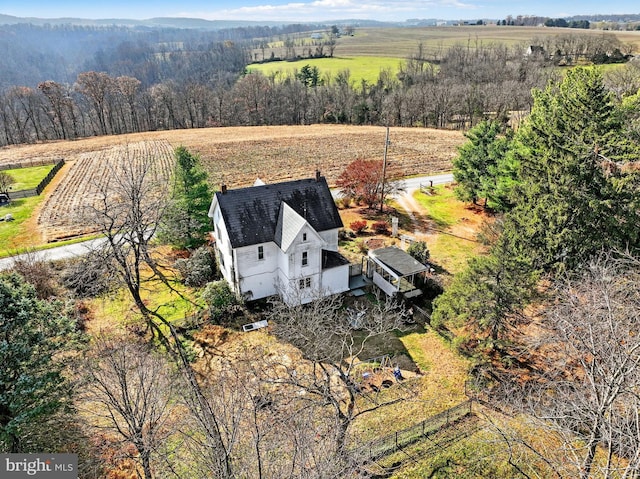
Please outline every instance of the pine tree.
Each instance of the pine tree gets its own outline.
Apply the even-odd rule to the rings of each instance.
[[[458,156],[453,160],[453,172],[457,185],[455,192],[457,197],[463,201],[470,201],[477,205],[479,200],[484,199],[484,206],[499,211],[504,211],[510,207],[509,195],[514,182],[515,174],[515,168],[512,157],[507,157],[512,142],[513,132],[506,128],[498,121],[483,121],[468,131],[465,135],[469,141],[460,147]]]
[[[163,223],[160,234],[161,238],[177,247],[193,249],[205,243],[207,233],[210,229],[210,222],[208,216],[208,212],[212,197],[212,193],[207,182],[207,173],[201,168],[199,156],[191,153],[183,146],[175,149],[176,165],[175,178],[172,196],[172,201]]]
[[[625,141],[619,114],[611,93],[606,90],[600,72],[590,68],[579,68],[569,71],[558,87],[550,85],[543,91],[535,91],[533,112],[517,134],[515,152],[520,165],[516,207],[506,215],[502,246],[513,255],[529,260],[534,268],[549,271],[572,269],[603,248],[624,248],[637,246],[637,221],[628,216],[628,192],[620,188],[620,183],[608,173],[604,165],[609,162],[625,162],[637,155],[637,147]]]
[[[43,431],[47,426],[47,420],[59,411],[70,405],[71,394],[69,384],[63,374],[64,365],[62,352],[69,350],[79,337],[75,323],[65,315],[63,305],[38,299],[34,288],[23,280],[18,274],[0,276],[0,449],[4,452],[37,452],[52,444],[41,444],[42,437],[57,431]]]

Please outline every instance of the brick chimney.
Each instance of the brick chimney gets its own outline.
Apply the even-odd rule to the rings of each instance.
[[[222,194],[226,194],[227,190],[227,186],[226,184],[222,184],[221,187],[221,192]]]
[[[319,169],[316,169],[315,176],[316,181],[318,181],[319,182],[321,178],[321,173]]]

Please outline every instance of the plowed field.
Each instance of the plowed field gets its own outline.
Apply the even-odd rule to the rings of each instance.
[[[70,165],[58,174],[64,175],[45,191],[45,201],[37,214],[36,231],[31,232],[50,241],[91,232],[91,225],[78,223],[78,210],[91,201],[107,163],[130,161],[132,155],[153,155],[167,168],[171,160],[173,147],[183,146],[200,155],[213,187],[217,190],[224,182],[229,188],[251,185],[258,177],[267,182],[273,182],[311,177],[318,168],[332,185],[346,165],[355,158],[382,159],[384,150],[385,129],[381,127],[364,127],[329,125],[219,128],[154,132],[9,147],[0,149],[0,164],[34,160],[64,158]],[[388,176],[404,176],[436,173],[451,170],[451,161],[464,139],[461,132],[427,129],[391,128],[388,152]]]

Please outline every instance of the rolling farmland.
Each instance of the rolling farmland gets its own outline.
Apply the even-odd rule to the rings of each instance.
[[[217,190],[223,182],[231,188],[250,185],[259,177],[266,182],[273,182],[311,177],[317,167],[326,176],[330,184],[334,183],[346,164],[357,158],[382,159],[385,135],[385,128],[333,125],[304,126],[216,128],[143,133],[8,147],[0,150],[0,164],[22,161],[64,158],[68,165],[60,171],[59,176],[44,192],[44,200],[40,208],[36,210],[31,235],[48,242],[91,233],[93,228],[79,214],[96,199],[111,167],[120,162],[150,156],[158,160],[162,169],[168,169],[173,161],[173,148],[183,146],[200,155],[212,186]],[[449,171],[458,146],[465,142],[462,132],[430,129],[391,128],[388,155],[390,176],[419,175]]]
[[[47,196],[37,218],[37,225],[43,238],[47,242],[93,233],[96,231],[85,213],[94,206],[99,207],[104,192],[108,190],[108,182],[124,161],[137,168],[144,160],[151,159],[157,169],[155,173],[160,178],[169,178],[173,163],[173,150],[167,141],[152,140],[115,146],[109,149],[82,154],[74,161],[67,173]],[[116,197],[111,201],[117,201]]]

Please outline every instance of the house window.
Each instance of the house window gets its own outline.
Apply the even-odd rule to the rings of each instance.
[[[312,287],[311,286],[311,279],[312,278],[309,277],[305,278],[299,279],[299,288],[300,290],[308,288]]]
[[[302,266],[307,266],[308,264],[308,252],[304,251],[306,252],[302,252]]]
[[[307,239],[307,233],[303,233],[303,241],[305,241],[306,243]]]
[[[258,260],[263,260],[264,258],[264,247],[262,246],[258,246]]]

